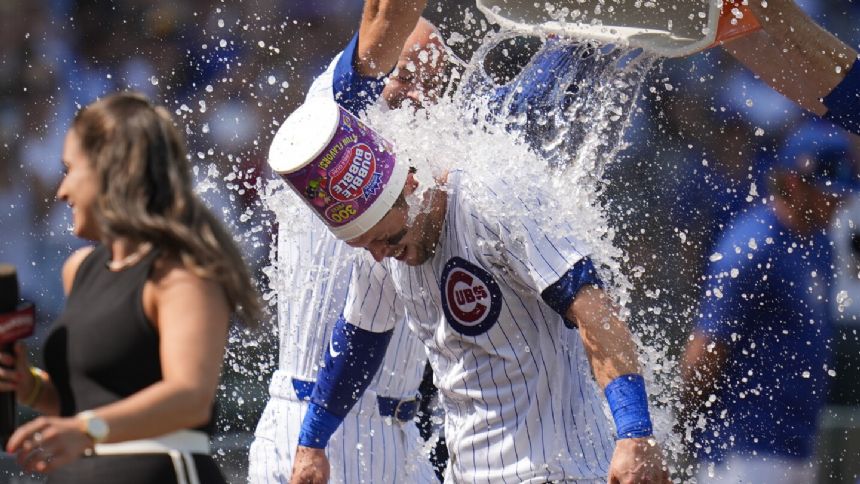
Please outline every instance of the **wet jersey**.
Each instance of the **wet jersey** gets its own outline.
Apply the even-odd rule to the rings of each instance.
[[[405,311],[410,325],[427,347],[445,414],[445,432],[451,456],[447,473],[454,482],[505,483],[605,479],[615,442],[577,330],[566,326],[561,316],[542,301],[541,292],[557,281],[583,257],[568,225],[558,223],[552,234],[540,229],[535,221],[526,217],[493,217],[476,205],[487,197],[509,197],[516,192],[499,179],[492,187],[456,170],[448,178],[446,218],[434,257],[418,267],[410,267],[391,258],[376,264],[367,255],[354,266],[351,290],[344,313],[347,321],[368,331],[383,332],[395,327]],[[535,213],[525,200],[520,214]]]

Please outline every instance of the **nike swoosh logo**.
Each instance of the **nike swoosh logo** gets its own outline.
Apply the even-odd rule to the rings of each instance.
[[[329,352],[331,357],[333,358],[337,358],[342,352],[343,351],[336,351],[333,346],[333,342],[331,338],[329,341]]]

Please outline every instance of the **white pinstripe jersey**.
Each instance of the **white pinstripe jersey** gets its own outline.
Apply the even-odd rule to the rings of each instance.
[[[334,237],[323,224],[314,222],[316,217],[296,197],[294,203],[302,206],[283,219],[279,216],[278,269],[278,313],[280,344],[279,369],[306,380],[315,380],[325,351],[327,351],[332,327],[341,314],[346,297],[350,272],[355,251]],[[426,355],[419,340],[407,330],[397,328],[394,333],[380,371],[368,388],[388,397],[414,397],[422,378]],[[339,54],[323,74],[312,84],[307,96],[333,96],[332,80],[334,67],[339,59]]]
[[[289,220],[280,220],[278,268],[278,313],[280,346],[279,369],[303,380],[315,380],[329,342],[332,327],[341,314],[346,298],[354,250],[334,237],[324,225],[317,223],[307,223],[314,217],[306,207],[301,206],[302,216]],[[382,396],[411,398],[415,396],[423,374],[426,355],[419,340],[403,325],[397,325],[381,368],[368,388]]]
[[[476,196],[516,193],[500,181],[495,188],[476,182],[464,172],[449,175],[446,219],[435,255],[420,267],[410,267],[391,258],[376,264],[368,256],[355,265],[345,313],[347,321],[372,331],[383,331],[396,325],[404,308],[409,315],[409,323],[427,347],[446,416],[445,432],[451,454],[448,472],[454,482],[497,483],[544,482],[557,480],[604,479],[615,443],[577,331],[566,327],[561,317],[542,301],[539,294],[582,258],[569,226],[562,224],[547,234],[528,218],[499,219],[486,216],[476,205]]]
[[[255,439],[249,451],[249,482],[256,484],[289,483],[300,428],[308,403],[297,400],[292,378],[312,381],[316,379],[331,337],[331,331],[343,308],[356,251],[336,239],[323,224],[315,222],[315,215],[289,190],[284,190],[269,203],[279,222],[278,255],[272,285],[278,295],[279,369],[273,376],[269,391],[271,396],[255,432]],[[379,415],[376,395],[405,399],[414,397],[422,378],[426,354],[421,344],[405,325],[395,330],[381,367],[370,384],[367,393],[355,406],[334,435],[326,451],[331,463],[331,483],[336,484],[407,482],[418,484],[433,483],[436,478],[422,445],[415,422],[401,423],[391,422]],[[315,81],[307,96],[333,96],[332,73],[339,55],[327,71]]]

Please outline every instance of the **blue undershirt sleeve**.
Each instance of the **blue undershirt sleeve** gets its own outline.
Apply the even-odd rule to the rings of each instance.
[[[320,370],[311,396],[309,409],[302,424],[298,445],[317,448],[325,448],[329,439],[350,410],[362,395],[380,367],[392,335],[393,330],[382,333],[371,332],[357,327],[349,323],[341,316],[333,328],[330,344],[324,360],[325,364]]]
[[[564,72],[572,61],[574,49],[545,49],[535,55],[535,56],[511,84],[506,84],[495,89],[491,96],[490,106],[494,114],[504,116],[513,116],[525,113],[532,109],[542,106],[546,107],[555,105],[551,90],[558,85],[553,79],[557,72]],[[505,101],[511,103],[503,113],[502,108]],[[513,96],[509,97],[513,92]]]
[[[359,116],[367,107],[376,102],[382,93],[387,75],[381,77],[363,76],[355,71],[354,64],[358,42],[358,33],[356,33],[343,51],[335,67],[333,77],[333,93],[335,101],[353,114]]]
[[[579,291],[583,286],[590,285],[596,286],[602,288],[603,284],[597,274],[596,269],[590,259],[586,257],[580,260],[570,269],[556,282],[545,289],[541,294],[543,301],[564,318],[565,324],[570,328],[576,327],[576,323],[567,318],[567,312]]]
[[[847,130],[860,135],[860,59],[858,59],[850,69],[841,83],[834,88],[822,101],[824,105],[828,108],[828,112],[824,116],[825,119],[840,125]]]

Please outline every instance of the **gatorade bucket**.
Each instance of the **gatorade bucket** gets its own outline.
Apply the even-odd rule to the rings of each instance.
[[[555,34],[578,39],[587,39],[641,48],[657,55],[667,57],[680,57],[692,54],[759,29],[760,23],[740,0],[655,0],[645,1],[623,0],[477,0],[477,6],[489,20],[504,28],[528,34]]]
[[[269,151],[269,164],[326,224],[336,237],[342,240],[349,240],[360,236],[376,224],[391,208],[404,187],[408,171],[406,163],[397,163],[391,144],[332,100],[321,96],[309,99],[288,117],[277,133]]]

